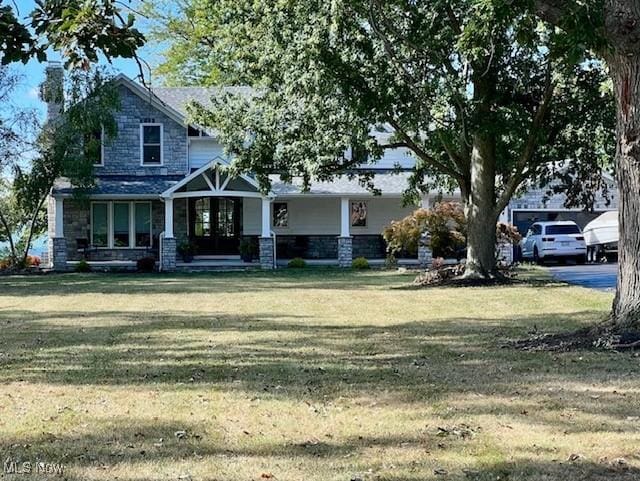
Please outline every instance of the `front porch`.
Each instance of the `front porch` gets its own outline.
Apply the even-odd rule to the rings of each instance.
[[[336,265],[349,268],[354,257],[364,257],[376,264],[383,264],[386,256],[386,246],[380,232],[391,220],[402,218],[416,207],[402,207],[401,194],[375,197],[365,191],[352,196],[338,193],[332,195],[295,192],[261,192],[258,184],[253,178],[243,175],[230,177],[222,160],[215,160],[196,171],[162,194],[165,209],[164,224],[160,248],[161,270],[230,267],[244,268],[258,265],[264,269],[271,269],[286,265],[291,258],[303,258],[310,265]],[[183,262],[180,252],[186,245],[198,258],[193,262]],[[247,262],[247,249],[253,252],[253,262]],[[406,264],[418,263],[417,256]]]

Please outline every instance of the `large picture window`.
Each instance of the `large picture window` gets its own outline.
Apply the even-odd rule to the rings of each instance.
[[[151,203],[135,203],[135,247],[151,247],[151,241],[152,231],[151,224]]]
[[[142,165],[162,165],[163,161],[162,156],[163,134],[163,128],[162,124],[141,124],[141,161]]]
[[[109,205],[106,203],[92,203],[91,219],[92,219],[91,225],[92,229],[91,244],[97,247],[108,247],[109,229]]]
[[[94,202],[91,206],[91,244],[96,247],[105,248],[148,248],[152,246],[151,202]]]
[[[113,243],[114,247],[128,247],[130,244],[130,222],[129,203],[119,203],[114,203],[113,212]]]

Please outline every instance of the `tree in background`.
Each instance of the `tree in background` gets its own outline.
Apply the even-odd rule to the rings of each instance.
[[[195,105],[192,112],[195,123],[216,128],[238,171],[254,172],[264,188],[268,188],[270,173],[280,173],[285,182],[299,175],[307,187],[312,180],[326,180],[345,173],[365,161],[374,162],[387,149],[405,147],[418,159],[408,197],[415,199],[422,190],[460,188],[468,224],[467,277],[486,279],[498,275],[494,252],[496,240],[495,226],[498,216],[524,182],[535,182],[574,169],[598,187],[605,148],[593,139],[613,139],[612,99],[602,88],[606,76],[595,60],[567,64],[565,37],[544,26],[527,7],[515,3],[469,0],[422,2],[359,0],[263,2],[244,0],[190,0],[182,3],[181,11],[155,15],[160,25],[154,32],[171,45],[161,71],[170,78],[187,78],[192,84],[248,84],[256,87],[256,95],[216,97],[211,106]],[[363,184],[370,185],[371,174],[361,176]],[[392,133],[382,136],[371,128]]]

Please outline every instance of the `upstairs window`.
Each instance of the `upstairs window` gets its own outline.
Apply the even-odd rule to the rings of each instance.
[[[140,130],[141,142],[141,161],[142,165],[162,165],[163,161],[162,157],[163,137],[163,125],[154,123],[155,124],[148,123],[146,124],[141,124]]]

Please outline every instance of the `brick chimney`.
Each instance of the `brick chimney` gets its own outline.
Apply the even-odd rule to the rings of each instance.
[[[61,62],[54,61],[50,61],[45,69],[46,75],[45,80],[41,86],[41,97],[47,104],[47,120],[51,121],[58,117],[62,112],[64,100],[64,69]]]

